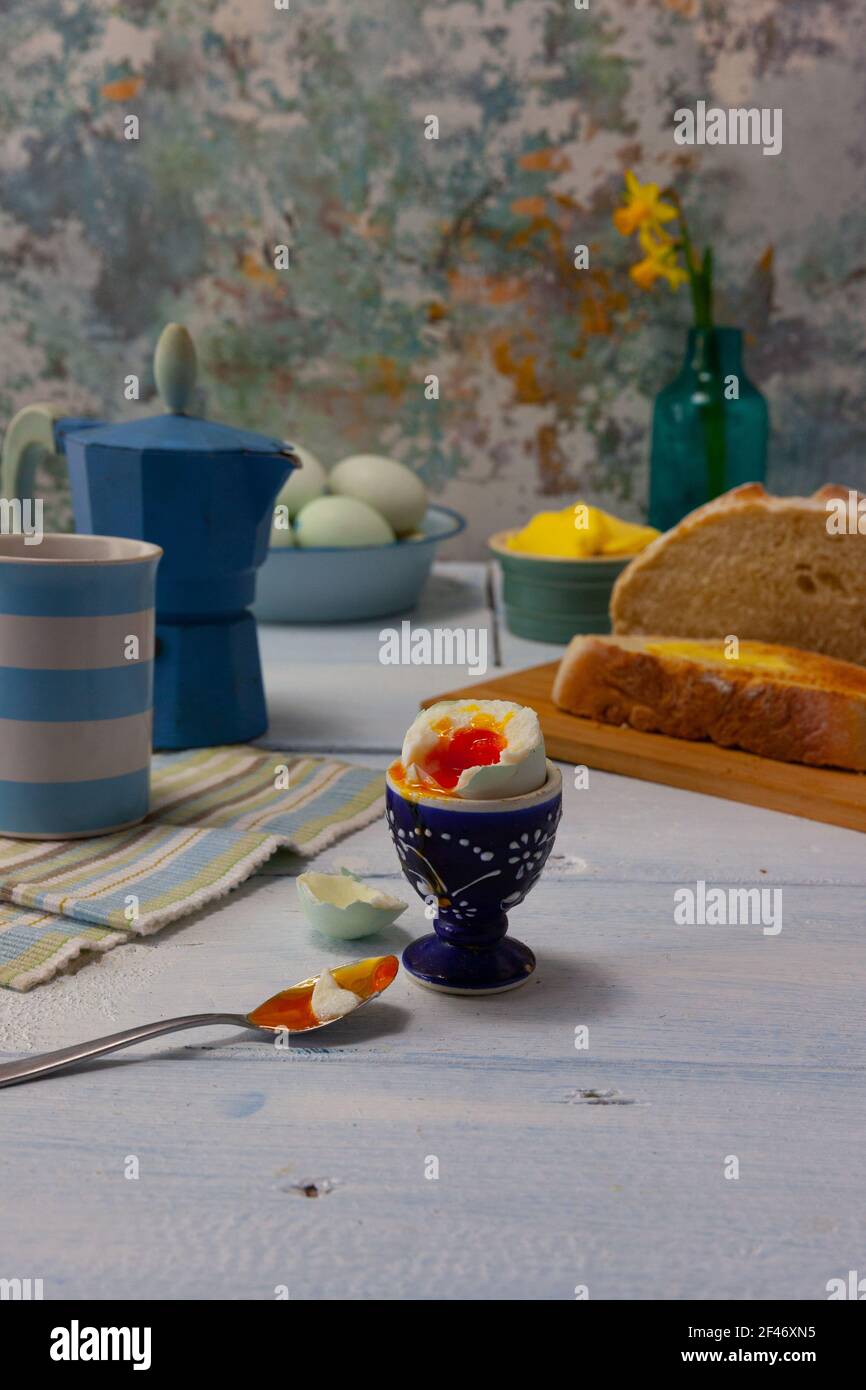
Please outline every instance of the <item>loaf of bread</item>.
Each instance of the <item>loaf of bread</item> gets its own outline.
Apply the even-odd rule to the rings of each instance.
[[[734,643],[710,640],[694,641],[661,637],[575,636],[561,661],[553,689],[553,700],[563,710],[596,720],[692,740],[706,740],[780,760],[866,771],[866,670],[853,664],[781,646],[755,642]]]
[[[733,634],[741,640],[764,641],[817,652],[866,666],[866,515],[863,535],[853,525],[840,535],[827,507],[849,499],[849,490],[830,484],[809,498],[770,496],[760,484],[746,484],[699,508],[637,555],[616,581],[611,600],[612,629],[616,634],[667,634],[691,638],[723,638]]]

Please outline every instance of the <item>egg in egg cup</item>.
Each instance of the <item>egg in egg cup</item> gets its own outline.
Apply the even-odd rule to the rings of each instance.
[[[410,794],[390,769],[386,779],[386,817],[405,877],[423,900],[434,930],[412,942],[403,953],[403,967],[421,985],[441,992],[473,996],[499,993],[524,984],[535,968],[535,956],[528,946],[507,935],[509,911],[523,900],[538,880],[552,847],[561,812],[561,773],[548,759],[544,785],[522,795],[474,800]]]

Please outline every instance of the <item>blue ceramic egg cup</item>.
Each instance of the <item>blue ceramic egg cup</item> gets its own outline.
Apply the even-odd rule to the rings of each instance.
[[[420,985],[447,993],[479,995],[501,992],[524,984],[536,966],[533,952],[521,942],[507,936],[507,911],[521,903],[538,880],[552,847],[561,812],[561,773],[548,761],[546,783],[538,790],[523,796],[493,800],[410,799],[387,776],[386,817],[405,877],[424,900],[435,930],[409,944],[403,954],[403,966]]]

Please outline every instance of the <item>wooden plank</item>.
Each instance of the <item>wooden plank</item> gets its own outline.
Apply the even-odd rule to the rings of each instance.
[[[552,701],[551,690],[558,662],[500,675],[424,700],[425,707],[443,698],[505,699],[532,706],[538,712],[549,756],[568,762],[754,805],[860,831],[866,831],[866,775],[782,762],[705,742],[682,740],[584,719],[558,709]]]
[[[139,1065],[125,1063],[122,1098],[107,1085],[104,1072],[49,1095],[43,1082],[14,1098],[16,1126],[5,1146],[4,1247],[17,1269],[40,1271],[47,1298],[274,1300],[277,1285],[287,1285],[292,1300],[573,1300],[576,1284],[587,1284],[591,1298],[824,1299],[828,1277],[846,1274],[866,1237],[861,1190],[854,1179],[866,1134],[858,1101],[863,1075],[818,1069],[802,1074],[756,1064],[666,1067],[563,1058],[549,1067],[531,1066],[518,1053],[492,1062],[481,1051],[396,1058],[256,1058],[248,1046]],[[580,1089],[617,1092],[628,1104],[582,1104]],[[739,1182],[724,1181],[725,1156],[734,1153],[742,1164]],[[123,1178],[128,1154],[142,1164],[137,1182]],[[39,1222],[32,1220],[34,1170],[40,1175]],[[437,1181],[424,1179],[431,1155],[440,1162]],[[319,1200],[306,1200],[298,1188],[317,1182]],[[791,1133],[791,1110],[804,1109]]]
[[[281,1051],[228,1029],[166,1038],[83,1071],[4,1091],[0,1155],[4,1175],[3,1244],[8,1270],[45,1279],[45,1297],[273,1299],[276,1284],[288,1284],[292,1299],[566,1299],[584,1282],[593,1298],[824,1298],[827,1278],[846,1274],[866,1238],[863,1179],[861,895],[848,889],[785,889],[785,926],[777,938],[752,927],[676,927],[672,883],[557,882],[546,877],[513,918],[513,929],[538,951],[538,976],[513,994],[477,1002],[432,995],[400,976],[385,999],[307,1047]],[[364,951],[369,943],[324,943],[299,918],[292,884],[271,883],[136,949],[152,959],[125,997],[114,995],[115,1026],[189,1008],[241,1008],[280,981]],[[97,965],[66,981],[65,1041],[85,1035],[78,990]],[[423,925],[423,905],[417,900],[387,938],[394,948]],[[332,1181],[317,1201],[304,1198],[295,1184]],[[25,997],[37,1046],[40,992]],[[580,1092],[595,1089],[630,1103],[592,1104]],[[730,1153],[741,1161],[739,1181],[725,1181],[724,1163]],[[588,1025],[589,1047],[575,1050],[575,1026]],[[129,1154],[140,1159],[138,1180],[123,1176]],[[581,846],[577,816],[562,844]],[[439,1178],[424,1176],[430,1155],[439,1158]]]

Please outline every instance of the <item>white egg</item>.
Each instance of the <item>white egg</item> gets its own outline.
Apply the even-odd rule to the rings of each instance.
[[[296,543],[302,548],[321,547],[369,547],[393,543],[395,539],[393,530],[383,516],[366,503],[355,498],[340,496],[322,496],[307,503],[298,514],[295,524]]]
[[[341,875],[310,872],[299,875],[297,882],[297,892],[303,913],[310,925],[324,934],[339,939],[352,939],[373,934],[392,924],[408,908],[406,903],[374,888],[344,871]]]
[[[468,700],[442,701],[421,712],[412,723],[404,739],[401,760],[408,783],[429,786],[429,794],[436,795],[435,764],[456,733],[465,730],[494,730],[504,741],[496,762],[464,767],[454,787],[446,789],[453,795],[466,799],[494,799],[524,795],[543,786],[547,777],[547,763],[543,736],[536,711],[512,702]]]
[[[289,517],[293,519],[308,502],[324,494],[326,490],[326,474],[325,469],[314,454],[302,446],[291,442],[291,446],[302,466],[293,470],[277,497],[275,506],[282,504],[288,507]],[[281,544],[271,539],[271,545]]]
[[[410,469],[395,460],[371,454],[360,454],[345,458],[332,469],[328,477],[328,486],[334,494],[356,498],[369,504],[385,517],[398,536],[415,531],[426,513],[428,496],[426,487]]]

